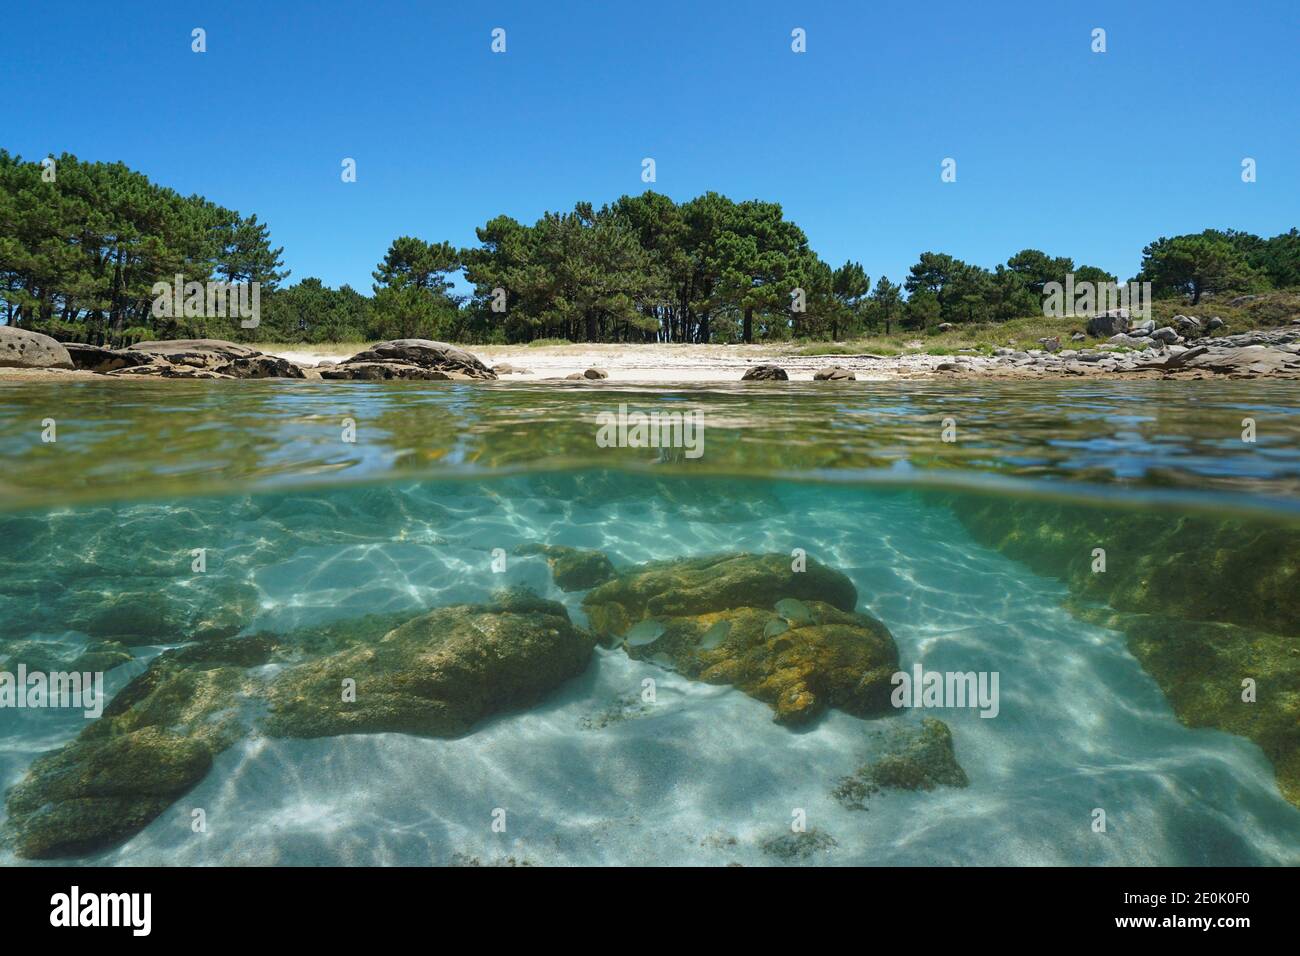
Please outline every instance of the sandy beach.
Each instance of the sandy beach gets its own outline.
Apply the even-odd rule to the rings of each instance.
[[[487,365],[497,370],[504,381],[561,379],[593,367],[607,372],[609,380],[636,383],[709,383],[738,381],[749,367],[773,363],[785,369],[791,380],[812,380],[817,370],[838,366],[853,371],[859,380],[885,380],[933,371],[946,357],[929,355],[881,356],[868,354],[807,356],[769,345],[623,344],[583,344],[554,346],[466,346]],[[310,348],[285,350],[268,348],[266,352],[305,367],[348,358],[352,349]],[[499,366],[508,366],[514,371],[503,371]]]

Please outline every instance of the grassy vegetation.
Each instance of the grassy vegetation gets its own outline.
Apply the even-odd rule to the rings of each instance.
[[[295,342],[264,342],[248,343],[250,347],[269,353],[295,352],[308,353],[336,357],[348,357],[371,347],[375,342],[356,341],[358,342],[327,342],[317,343]]]
[[[1071,335],[1086,332],[1087,319],[1082,317],[1054,318],[1034,315],[998,323],[973,323],[942,332],[935,328],[897,332],[859,338],[848,342],[814,343],[802,346],[792,342],[786,352],[807,356],[876,354],[881,355],[915,354],[952,355],[965,350],[988,354],[996,347],[1027,349],[1038,348],[1040,339],[1060,336],[1063,348],[1093,347],[1105,340],[1091,337],[1072,345]],[[1220,317],[1227,325],[1213,334],[1220,335],[1285,325],[1300,316],[1300,290],[1287,290],[1250,296],[1224,296],[1220,301],[1205,301],[1193,307],[1181,299],[1158,300],[1152,303],[1152,316],[1158,326],[1168,324],[1175,315],[1193,316],[1204,321],[1214,317]]]

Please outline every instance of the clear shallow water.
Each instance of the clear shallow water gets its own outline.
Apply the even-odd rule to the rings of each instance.
[[[911,483],[988,477],[1085,482],[1115,487],[1239,494],[1237,505],[1271,498],[1268,507],[1293,508],[1300,499],[1300,389],[1288,382],[898,382],[742,384],[685,388],[654,388],[554,382],[423,386],[406,383],[321,383],[269,380],[244,382],[237,389],[202,381],[143,382],[0,383],[0,445],[6,457],[0,499],[2,507],[62,505],[75,500],[278,488],[313,482],[384,480],[403,475],[494,474],[510,468],[680,468],[691,473],[814,475]],[[617,411],[621,402],[636,410],[701,410],[705,416],[705,454],[696,460],[661,466],[645,449],[596,447],[597,414]],[[1242,442],[1242,419],[1257,420],[1257,441]],[[55,419],[57,442],[41,441],[46,418]],[[356,442],[341,440],[344,420],[356,422]],[[956,426],[956,442],[941,440],[945,418]]]
[[[1286,388],[1175,388],[1146,384],[978,388],[957,396],[905,384],[826,392],[723,389],[681,395],[706,409],[706,453],[701,462],[646,466],[645,450],[595,450],[593,415],[624,399],[650,408],[677,395],[600,389],[327,387],[167,388],[105,405],[102,391],[63,397],[56,447],[25,444],[16,434],[49,398],[37,389],[3,405],[10,512],[0,517],[0,640],[66,656],[131,620],[133,660],[107,672],[110,698],[166,647],[206,629],[251,636],[490,599],[502,585],[527,585],[587,624],[582,592],[561,592],[542,557],[509,556],[504,572],[492,571],[492,550],[533,542],[603,550],[621,571],[651,560],[736,552],[808,554],[853,581],[859,604],[888,626],[904,669],[999,672],[1001,697],[996,719],[958,708],[864,720],[837,709],[794,730],[773,722],[770,706],[731,686],[709,684],[601,646],[584,672],[526,710],[496,715],[454,740],[382,732],[299,740],[251,734],[219,753],[201,780],[125,843],[70,859],[110,863],[529,863],[1300,864],[1300,811],[1279,790],[1278,759],[1245,734],[1197,724],[1195,706],[1126,623],[1080,611],[1118,609],[1186,628],[1191,614],[1175,590],[1089,595],[1050,559],[1051,536],[998,541],[988,525],[1014,527],[1030,501],[1048,509],[1067,550],[1113,541],[1109,574],[1154,580],[1150,559],[1110,528],[1131,514],[1156,523],[1141,534],[1187,570],[1187,589],[1204,591],[1203,549],[1267,582],[1286,571],[1260,561],[1246,546],[1264,532],[1293,534],[1288,503],[1295,495],[1297,394]],[[835,785],[928,715],[945,721],[969,786],[882,790],[856,811],[834,798]],[[18,784],[38,753],[68,744],[88,723],[77,712],[0,710],[0,786]],[[1271,622],[1258,659],[1232,662],[1258,671],[1265,694],[1296,694],[1290,671],[1273,657],[1295,634]],[[829,841],[791,859],[768,842],[788,835],[794,807]],[[1245,592],[1235,607],[1214,612],[1225,627],[1260,626],[1262,595]],[[357,411],[357,445],[326,438],[341,401]],[[972,448],[938,442],[936,430],[955,405]],[[1260,419],[1261,442],[1239,449],[1242,416]],[[657,703],[644,708],[637,697],[647,676],[656,681]],[[208,572],[190,573],[192,548],[208,548]],[[929,487],[935,473],[979,492]],[[507,832],[491,831],[493,808],[508,809]],[[1108,832],[1093,833],[1091,813],[1104,807]],[[191,831],[192,809],[206,811],[207,832]],[[68,455],[60,472],[45,455]]]

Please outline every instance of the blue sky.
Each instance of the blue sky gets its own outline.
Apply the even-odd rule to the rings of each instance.
[[[1299,5],[1293,0],[1165,0],[990,2],[857,1],[852,3],[605,2],[449,3],[356,0],[180,2],[9,0],[0,16],[0,145],[29,159],[66,150],[84,159],[119,160],[184,193],[196,192],[268,222],[296,280],[311,275],[368,291],[374,265],[397,234],[471,245],[475,226],[502,212],[531,223],[543,212],[642,191],[641,159],[656,159],[658,190],[680,201],[709,190],[779,202],[833,266],[851,258],[898,281],[923,250],[942,251],[990,267],[1023,247],[1035,247],[1130,276],[1146,242],[1158,236],[1229,226],[1269,235],[1300,225]],[[340,182],[342,158],[357,159],[357,183]],[[207,53],[190,52],[192,28],[207,30]],[[1092,28],[1107,30],[1107,53],[1090,52]],[[1257,183],[1239,178],[1243,156],[1258,161]],[[939,181],[944,157],[957,160],[957,183]],[[494,27],[506,29],[507,53],[489,51]],[[807,53],[789,49],[795,26],[807,30]]]

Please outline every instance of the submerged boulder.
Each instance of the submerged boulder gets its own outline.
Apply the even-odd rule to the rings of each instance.
[[[855,612],[857,592],[846,576],[809,559],[805,571],[792,571],[787,555],[735,555],[721,557],[657,562],[634,568],[589,593],[582,604],[594,629],[607,642],[622,643],[629,656],[659,662],[693,679],[734,686],[771,706],[778,722],[792,725],[809,721],[831,706],[861,717],[890,713],[890,678],[898,668],[898,650],[886,627],[875,618]]]
[[[495,713],[526,707],[585,669],[595,644],[591,637],[573,626],[563,606],[521,590],[502,593],[492,604],[440,608],[399,625],[375,643],[360,645],[289,668],[268,688],[271,711],[264,727],[271,736],[316,737],[352,733],[400,732],[431,736],[455,736],[469,731],[475,723]],[[344,693],[350,685],[356,693]]]
[[[217,642],[199,655],[187,649],[165,652],[120,692],[97,720],[66,746],[35,759],[24,779],[6,794],[7,834],[21,857],[32,858],[63,857],[100,851],[136,834],[207,774],[214,756],[248,732],[251,717],[243,705],[253,697],[257,685],[244,674],[248,661],[265,662],[271,649],[264,643]]]
[[[968,777],[956,759],[951,732],[945,722],[926,716],[916,729],[895,728],[886,740],[881,752],[858,768],[854,773],[840,780],[832,791],[832,796],[849,809],[865,810],[868,798],[884,789],[920,790],[929,791],[941,786],[964,788],[968,786]]]
[[[527,543],[516,548],[515,553],[522,556],[542,555],[546,558],[556,585],[565,592],[588,590],[613,578],[616,572],[608,557],[603,552],[562,546]]]
[[[36,759],[24,779],[7,793],[6,835],[21,857],[44,858],[81,855],[106,849],[136,834],[206,775],[216,755],[253,732],[283,737],[312,737],[351,733],[401,732],[433,736],[458,736],[492,714],[532,704],[587,667],[595,639],[572,625],[563,606],[522,589],[501,592],[490,604],[450,606],[421,614],[384,614],[304,628],[287,634],[213,638],[165,651],[115,696],[101,716],[64,747]]]
[[[1281,794],[1300,807],[1300,657],[1295,636],[1300,626],[1300,533],[1291,527],[1204,515],[1172,516],[1165,512],[1107,511],[1099,508],[962,496],[950,499],[954,512],[976,541],[997,549],[1041,574],[1062,579],[1070,589],[1069,609],[1080,618],[1124,633],[1130,651],[1154,679],[1184,725],[1214,727],[1255,740],[1274,765]],[[1094,571],[1093,547],[1104,548],[1108,564],[1104,574]],[[1246,700],[1245,687],[1255,687],[1253,698]]]
[[[29,330],[5,325],[0,327],[0,367],[21,368],[44,368],[73,369],[74,365],[70,355],[63,345],[49,336]]]
[[[34,760],[26,778],[9,791],[6,804],[10,836],[19,855],[31,859],[76,855],[101,850],[138,832],[206,774],[211,765],[212,753],[202,742],[152,727],[116,736],[82,736],[68,746]]]

